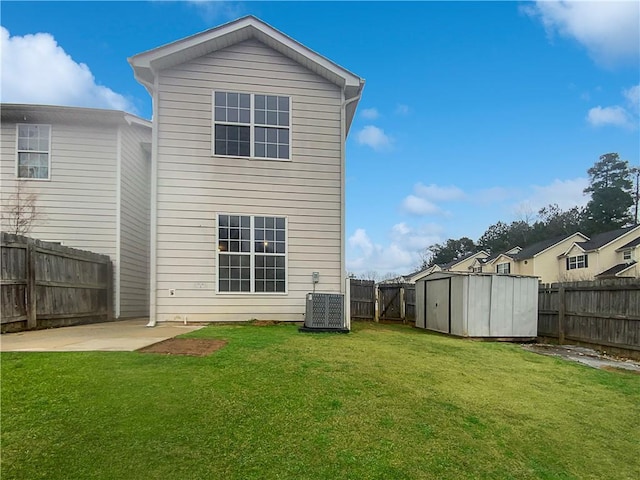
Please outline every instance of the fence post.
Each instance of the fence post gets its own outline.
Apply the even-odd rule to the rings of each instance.
[[[37,327],[36,288],[36,257],[37,253],[33,242],[27,239],[26,260],[26,303],[27,325],[27,329],[34,329]]]
[[[374,286],[374,322],[377,323],[379,322],[379,293],[378,286],[376,283]]]
[[[106,304],[107,321],[114,321],[114,291],[113,270],[113,266],[112,261],[109,260],[105,265],[106,273],[106,298],[107,306]]]
[[[403,324],[407,323],[406,322],[406,315],[405,294],[405,289],[403,284],[400,288],[400,316]]]
[[[565,292],[565,288],[564,284],[560,284],[558,290],[559,299],[558,312],[558,342],[561,346],[564,342],[565,338],[565,314],[566,308],[565,299],[566,297]]]

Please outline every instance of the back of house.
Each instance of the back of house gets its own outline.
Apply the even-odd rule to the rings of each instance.
[[[256,18],[246,17],[227,24],[129,58],[136,77],[153,97],[153,119],[151,190],[151,321],[238,321],[256,319],[303,321],[307,292],[345,293],[345,141],[364,84],[363,80]]]

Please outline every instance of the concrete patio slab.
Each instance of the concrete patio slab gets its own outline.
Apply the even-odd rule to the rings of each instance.
[[[178,323],[158,323],[156,327],[147,327],[147,318],[136,319],[86,325],[55,328],[51,329],[4,334],[0,336],[0,352],[60,352],[83,351],[133,351],[152,344],[186,333],[200,329],[204,325],[186,325]]]

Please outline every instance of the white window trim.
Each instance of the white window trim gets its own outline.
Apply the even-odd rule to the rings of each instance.
[[[214,244],[216,252],[216,262],[215,266],[216,284],[216,289],[215,294],[218,296],[240,296],[261,297],[284,296],[288,295],[289,279],[289,261],[288,263],[289,245],[288,239],[289,229],[288,216],[268,214],[257,214],[220,212],[216,214],[215,232],[216,238]],[[250,216],[250,252],[237,252],[237,255],[250,255],[250,292],[221,292],[219,286],[219,263],[220,251],[218,247],[219,238],[218,234],[219,230],[219,217],[224,215],[239,216]],[[285,292],[255,292],[255,256],[261,254],[255,252],[254,223],[255,217],[280,217],[285,219],[285,251],[284,255],[285,261]],[[282,254],[272,255],[275,256],[282,256]]]
[[[496,264],[496,273],[501,274],[510,274],[510,263],[508,262],[504,262],[502,263]],[[501,267],[504,268],[508,269],[508,271],[504,272],[502,272],[500,271]],[[506,267],[503,266],[507,265],[506,266]]]
[[[293,101],[292,96],[273,93],[254,92],[238,91],[229,89],[212,90],[211,101],[211,153],[212,157],[240,159],[259,161],[270,161],[291,162],[293,154]],[[216,92],[225,93],[249,94],[250,98],[250,124],[238,122],[220,122],[220,124],[243,126],[250,126],[250,156],[230,155],[215,154],[215,127],[216,123],[215,116],[215,96]],[[270,128],[288,128],[289,132],[289,158],[255,157],[255,137],[254,130],[256,126]],[[263,124],[256,125],[254,120],[255,110],[255,95],[263,95],[285,97],[289,98],[289,127],[263,125]]]
[[[51,181],[52,152],[51,154],[52,147],[51,143],[52,135],[52,124],[25,123],[16,123],[15,144],[15,178],[24,181]],[[49,127],[48,150],[47,152],[41,151],[28,151],[19,149],[19,132],[20,126],[36,126]],[[47,170],[48,176],[45,178],[19,177],[19,153],[48,153],[48,168]]]
[[[624,261],[628,261],[633,260],[633,251],[630,249],[623,251],[623,259]]]
[[[568,257],[568,270],[575,270],[580,269],[587,268],[586,254],[583,254],[579,255]]]

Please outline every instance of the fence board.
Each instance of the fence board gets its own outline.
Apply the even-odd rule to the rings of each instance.
[[[1,310],[1,333],[82,323],[113,320],[113,296],[112,265],[108,256],[102,255],[61,246],[57,244],[9,234],[3,232],[1,248],[2,261]]]
[[[640,357],[640,279],[608,279],[606,280],[545,285],[540,285],[539,298],[538,335],[543,337],[558,338],[559,344],[568,341],[588,344],[596,347],[619,350],[634,357]]]
[[[351,319],[360,320],[373,320],[375,316],[375,282],[366,280],[350,279],[350,293]]]

